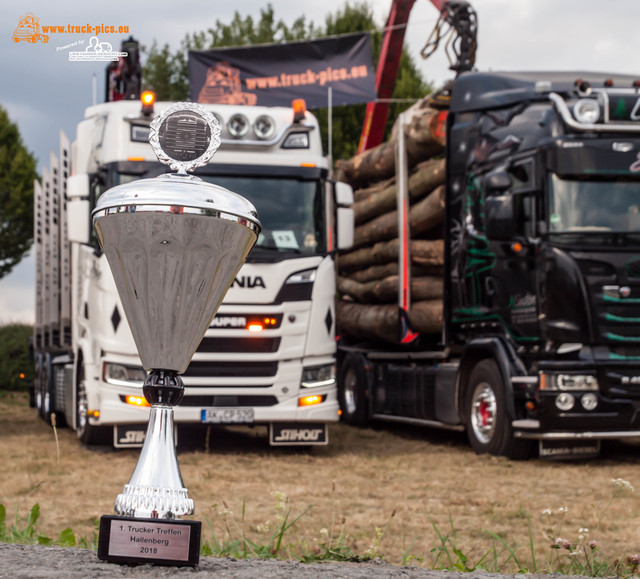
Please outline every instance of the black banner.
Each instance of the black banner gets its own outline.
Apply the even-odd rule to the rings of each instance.
[[[328,87],[332,87],[332,102],[334,106],[362,103],[375,100],[375,74],[370,35],[360,33],[311,41],[189,52],[190,97],[193,102],[274,106],[290,106],[293,99],[304,98],[309,109],[328,107]]]

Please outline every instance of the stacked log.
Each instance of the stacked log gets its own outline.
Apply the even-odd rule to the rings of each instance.
[[[350,184],[354,189],[355,236],[353,248],[338,255],[338,295],[336,311],[339,332],[344,336],[395,343],[399,339],[398,278],[398,256],[399,246],[395,162],[398,131],[404,131],[409,171],[408,190],[411,239],[409,248],[411,275],[411,306],[407,316],[412,331],[433,334],[440,333],[442,326],[442,310],[444,247],[442,232],[445,206],[444,195],[444,181],[445,177],[443,113],[428,106],[428,100],[424,99],[414,107],[408,121],[401,127],[396,124],[389,141],[344,161],[337,161],[335,169],[337,179]]]

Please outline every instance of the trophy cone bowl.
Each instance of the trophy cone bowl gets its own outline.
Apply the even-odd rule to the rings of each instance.
[[[94,224],[110,266],[135,341],[144,367],[184,372],[235,276],[257,238],[259,225],[252,205],[236,194],[189,176],[166,175],[158,178],[135,182],[114,188],[101,197],[93,216]]]

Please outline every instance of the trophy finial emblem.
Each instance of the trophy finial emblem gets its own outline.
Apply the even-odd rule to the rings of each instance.
[[[207,163],[219,148],[221,128],[219,123],[215,116],[197,103],[176,103],[154,118],[150,125],[149,142],[159,161],[167,165],[180,174],[185,174]]]

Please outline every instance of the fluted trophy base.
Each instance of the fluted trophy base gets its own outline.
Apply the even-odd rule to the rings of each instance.
[[[197,521],[182,521],[175,517],[193,514],[194,504],[183,484],[177,460],[174,435],[173,405],[179,403],[184,389],[182,381],[175,371],[153,370],[148,376],[143,389],[146,398],[152,404],[146,438],[138,462],[129,482],[114,503],[117,516],[101,516],[98,552],[98,557],[109,562],[166,565],[197,565],[199,558],[201,523]]]

